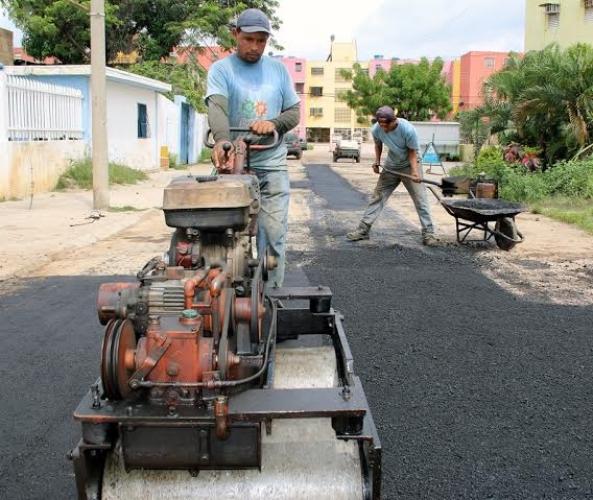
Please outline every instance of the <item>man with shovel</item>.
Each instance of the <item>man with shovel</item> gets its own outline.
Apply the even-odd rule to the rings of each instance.
[[[368,240],[371,227],[383,209],[389,197],[402,181],[412,199],[419,217],[422,229],[422,244],[429,246],[437,245],[439,240],[435,237],[433,224],[425,187],[421,184],[422,172],[417,160],[418,142],[417,132],[411,123],[406,120],[396,116],[396,111],[388,106],[382,106],[375,113],[375,122],[371,129],[375,144],[375,161],[372,166],[373,170],[379,177],[370,202],[361,220],[357,229],[347,234],[347,239],[351,241]],[[381,171],[380,162],[384,143],[389,151]]]

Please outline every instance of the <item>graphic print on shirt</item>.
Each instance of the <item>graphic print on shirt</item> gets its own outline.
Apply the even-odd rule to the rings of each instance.
[[[254,101],[250,99],[245,99],[240,107],[240,127],[248,127],[254,120],[259,119],[265,119],[267,115],[268,107],[266,102],[262,100]]]

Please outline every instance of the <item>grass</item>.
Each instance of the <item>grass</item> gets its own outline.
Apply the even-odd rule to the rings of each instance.
[[[124,205],[126,206],[121,206],[115,207],[113,206],[109,207],[108,211],[111,212],[126,212],[143,211],[147,209],[142,209],[128,205]]]
[[[63,174],[59,178],[55,188],[57,190],[77,188],[82,189],[91,189],[93,185],[92,180],[92,164],[91,159],[87,158],[72,163],[69,169]],[[149,178],[145,173],[127,166],[115,163],[109,163],[109,184],[134,184]]]
[[[550,197],[530,204],[530,208],[533,213],[544,215],[559,221],[575,225],[593,235],[593,202],[588,199],[577,199],[565,197]]]
[[[201,151],[200,157],[199,159],[199,163],[210,163],[211,161],[211,149],[209,148],[203,148]]]

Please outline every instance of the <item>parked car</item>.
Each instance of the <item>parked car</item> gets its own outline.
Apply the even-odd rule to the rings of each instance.
[[[308,148],[307,140],[304,138],[299,138],[299,142],[302,150],[307,150]]]
[[[356,140],[339,140],[336,145],[333,151],[333,162],[337,162],[341,158],[352,158],[358,163],[360,162],[361,146]]]
[[[298,137],[294,134],[286,134],[284,137],[284,142],[287,148],[287,156],[294,156],[298,159],[302,159],[302,150],[300,142]]]

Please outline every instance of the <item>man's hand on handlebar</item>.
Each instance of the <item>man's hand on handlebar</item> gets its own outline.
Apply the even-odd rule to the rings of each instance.
[[[218,172],[226,173],[233,172],[235,160],[235,149],[231,142],[227,140],[223,140],[217,142],[214,146],[212,152],[212,160]]]
[[[372,165],[373,172],[377,174],[381,173],[380,172],[380,163],[378,162],[374,162]]]
[[[264,120],[260,120],[252,123],[249,128],[254,134],[263,135],[269,135],[273,133],[276,128],[274,123],[270,121]]]

